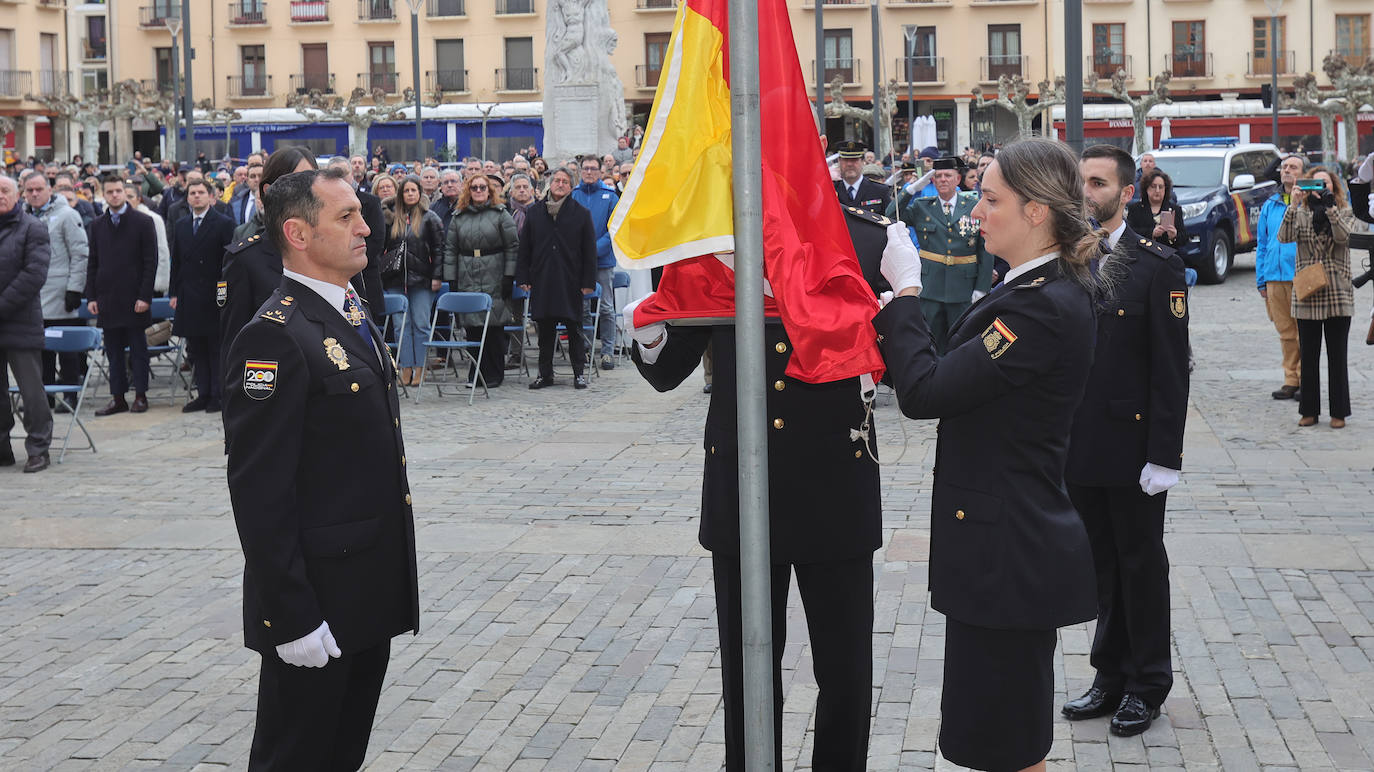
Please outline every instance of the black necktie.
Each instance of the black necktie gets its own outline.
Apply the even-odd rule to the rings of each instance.
[[[849,186],[849,194],[852,200],[857,201],[857,185]]]
[[[196,216],[193,220],[193,235],[197,234],[202,220],[203,216]]]

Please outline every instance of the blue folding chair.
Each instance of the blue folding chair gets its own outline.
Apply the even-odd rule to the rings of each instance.
[[[629,293],[630,283],[630,276],[627,271],[615,270],[613,274],[613,286],[611,296],[614,312],[614,319],[616,327],[615,346],[615,355],[617,359],[624,360],[629,358],[629,348],[625,333],[625,322],[621,304],[619,290],[624,290],[627,297]]]
[[[62,463],[68,446],[73,425],[79,427],[85,436],[90,450],[96,452],[94,441],[79,416],[80,411],[92,372],[98,368],[89,365],[97,358],[94,353],[100,349],[102,337],[99,328],[80,326],[53,326],[45,329],[44,350],[56,353],[84,353],[88,360],[88,366],[80,384],[53,384],[43,386],[47,395],[56,397],[54,412],[70,412],[72,419],[63,438],[57,462]],[[12,406],[17,408],[19,401],[19,387],[12,384],[9,389]],[[65,397],[70,394],[76,394],[76,406],[69,405]]]
[[[177,398],[177,381],[180,380],[183,392],[189,397],[192,386],[191,381],[181,370],[184,354],[184,341],[178,337],[171,337],[166,344],[147,346],[149,361],[149,377],[153,376],[153,365],[155,361],[170,359],[169,389],[168,394],[169,401],[175,402]],[[149,313],[153,323],[165,321],[171,322],[176,315],[167,296],[152,299]]]
[[[591,318],[593,322],[589,325],[584,323],[580,326],[586,342],[586,368],[590,368],[593,375],[599,378],[599,373],[596,364],[596,348],[599,344],[599,338],[598,334],[600,318],[599,311],[599,303],[602,293],[602,288],[600,284],[596,283],[592,294],[583,296],[584,308],[584,321],[586,317],[585,308],[588,303],[592,311]],[[570,336],[573,332],[560,322],[559,327],[563,328]],[[571,365],[571,345],[565,351]]]
[[[383,296],[384,301],[383,314],[382,338],[394,359],[399,356],[400,348],[404,339],[409,311],[409,301],[406,295],[394,292],[386,292]],[[407,385],[403,383],[400,387],[403,393],[408,393]]]
[[[528,343],[528,334],[527,329],[529,292],[516,284],[512,289],[511,305],[518,303],[521,309],[521,313],[515,315],[515,323],[503,326],[504,331],[508,337],[508,351],[512,345],[519,352],[520,362],[517,371],[527,380],[529,376],[529,368],[525,350]]]
[[[490,320],[492,303],[491,296],[480,292],[444,292],[437,300],[432,320],[430,338],[424,344],[427,349],[443,352],[446,368],[452,368],[456,380],[466,380],[458,372],[453,356],[454,352],[461,354],[460,358],[469,361],[473,370],[473,379],[467,386],[470,390],[469,405],[473,404],[477,384],[480,380],[484,395],[489,398],[489,391],[480,370],[480,363],[484,348],[485,336],[479,341],[457,340],[440,340],[435,338],[434,332],[438,327],[440,314],[448,314],[454,338],[462,328],[456,315],[466,313],[484,313],[485,317],[482,327],[486,327]],[[443,395],[443,382],[436,379],[435,385],[439,395]],[[417,405],[422,393],[422,388],[417,388],[416,399]],[[422,385],[428,371],[422,371],[421,378]],[[475,358],[472,353],[474,349],[478,352]]]

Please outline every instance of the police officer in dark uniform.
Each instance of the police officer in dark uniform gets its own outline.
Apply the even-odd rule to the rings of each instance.
[[[887,228],[893,221],[884,215],[854,206],[842,206],[846,222],[854,249],[864,277],[877,297],[891,288],[886,279],[881,275],[880,264],[882,253],[887,243]]]
[[[229,439],[228,485],[244,557],[244,624],[246,645],[262,655],[256,725],[249,761],[249,770],[354,770],[363,762],[389,656],[391,637],[418,629],[418,597],[413,518],[392,362],[376,328],[365,316],[348,281],[366,261],[363,223],[357,199],[343,172],[331,169],[281,176],[264,195],[268,233],[284,256],[285,275],[279,286],[235,340],[228,357],[224,415]]]
[[[1076,157],[1057,141],[1035,138],[1009,143],[987,171],[984,192],[1000,201],[997,211],[974,210],[987,233],[988,248],[1005,257],[1012,269],[1002,287],[976,302],[951,328],[948,353],[940,356],[920,304],[922,261],[903,226],[892,226],[882,268],[898,295],[873,321],[902,412],[910,418],[940,418],[931,509],[930,577],[931,607],[946,616],[945,657],[939,745],[949,762],[978,769],[1018,770],[1043,762],[1053,741],[1054,653],[1058,628],[1091,619],[1095,610],[1092,555],[1085,529],[1062,483],[1070,422],[1087,381],[1093,353],[1094,323],[1092,299],[1099,286],[1089,267],[1099,248],[1085,215]]]
[[[845,206],[854,206],[881,214],[887,209],[892,197],[891,189],[882,184],[865,178],[862,173],[864,165],[863,159],[866,149],[860,143],[850,140],[837,145],[840,177],[834,184],[840,203]]]
[[[784,647],[789,579],[795,573],[808,622],[818,693],[813,768],[820,770],[864,770],[866,765],[871,701],[873,593],[872,557],[881,542],[881,512],[876,444],[857,378],[822,384],[804,383],[785,374],[793,343],[776,318],[765,325],[767,402],[769,425],[768,462],[773,648],[774,655],[776,767],[781,769],[782,686],[780,664]],[[714,358],[713,385],[703,444],[705,463],[699,541],[712,554],[726,712],[727,769],[744,770],[744,724],[740,582],[735,328],[731,325],[666,327],[661,323],[630,332],[636,341],[631,356],[647,381],[660,392],[675,388],[695,370],[709,344]],[[868,442],[850,433],[867,427]],[[636,305],[625,309],[625,318],[632,321]]]
[[[1097,674],[1087,694],[1066,703],[1061,711],[1070,721],[1113,714],[1111,732],[1126,737],[1147,730],[1172,686],[1169,567],[1163,539],[1166,493],[1179,479],[1189,384],[1187,294],[1183,263],[1173,250],[1132,231],[1122,219],[1122,207],[1132,198],[1134,166],[1131,156],[1114,146],[1100,145],[1087,148],[1080,163],[1089,205],[1114,244],[1116,271],[1112,297],[1098,304],[1096,353],[1087,389],[1074,419],[1066,471],[1069,493],[1091,539],[1096,573],[1098,620],[1090,660]]]

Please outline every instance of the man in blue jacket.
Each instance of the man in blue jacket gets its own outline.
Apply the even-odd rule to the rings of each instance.
[[[1289,155],[1279,166],[1281,189],[1262,205],[1256,231],[1256,281],[1259,294],[1265,300],[1269,317],[1277,330],[1281,344],[1284,384],[1272,393],[1273,399],[1294,399],[1299,389],[1300,350],[1296,323],[1292,315],[1292,297],[1296,255],[1296,243],[1280,243],[1278,239],[1279,226],[1288,207],[1291,188],[1305,170],[1305,161],[1300,155]]]
[[[601,182],[602,171],[600,163],[595,155],[586,155],[580,161],[581,183],[571,194],[576,201],[590,211],[595,230],[597,257],[597,282],[602,288],[599,310],[598,332],[601,341],[600,366],[607,370],[614,368],[613,352],[615,336],[615,327],[612,283],[615,261],[608,232],[609,219],[618,201],[618,195]],[[583,325],[591,325],[591,311],[587,310]]]

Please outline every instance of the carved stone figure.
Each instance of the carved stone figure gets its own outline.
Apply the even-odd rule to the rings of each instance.
[[[545,157],[559,159],[582,153],[606,154],[612,150],[627,123],[622,84],[610,58],[619,40],[610,23],[607,0],[549,0],[546,34],[544,91]]]

